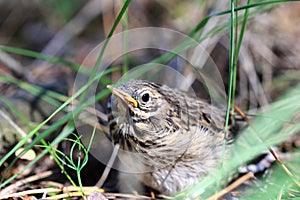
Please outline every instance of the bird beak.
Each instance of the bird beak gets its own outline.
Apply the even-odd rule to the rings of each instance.
[[[129,95],[122,91],[110,85],[107,85],[107,88],[111,90],[113,95],[114,95],[118,97],[126,103],[130,104],[131,105],[136,108],[138,106],[138,102]]]

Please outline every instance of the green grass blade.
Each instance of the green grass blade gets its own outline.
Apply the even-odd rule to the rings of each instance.
[[[87,68],[81,67],[81,66],[65,60],[57,58],[58,57],[53,57],[38,53],[39,52],[36,52],[24,49],[13,47],[6,46],[0,45],[0,50],[3,51],[10,53],[12,53],[29,57],[37,59],[40,59],[51,63],[56,64],[62,65],[70,68],[74,70],[75,71],[87,74],[91,73],[90,72]]]
[[[106,49],[109,42],[117,26],[122,18],[125,14],[131,0],[127,0],[124,4],[113,25],[110,32],[109,33],[106,40],[105,40],[102,48],[100,52],[96,62],[94,66],[91,74],[86,85],[92,85],[92,84],[95,80],[95,78],[97,75],[98,70]],[[87,92],[89,91],[85,90],[84,89],[83,93],[80,98],[79,104],[81,104],[86,100]],[[101,78],[101,75],[100,76]]]
[[[230,151],[230,160],[224,165],[224,169],[221,169],[210,175],[204,178],[197,184],[180,193],[176,197],[176,199],[181,199],[185,197],[195,198],[199,196],[205,199],[217,192],[216,188],[217,182],[220,178],[216,178],[220,175],[220,171],[222,171],[222,175],[227,175],[221,177],[225,185],[232,174],[237,173],[237,169],[241,166],[245,165],[246,163],[268,149],[270,146],[275,145],[283,141],[288,137],[300,131],[300,123],[294,119],[296,115],[299,115],[300,109],[300,83],[284,95],[278,100],[270,105],[264,114],[262,114],[254,119],[250,127],[245,128],[239,135],[240,135],[235,141]],[[287,120],[290,123],[286,123]],[[273,118],[268,117],[273,116]],[[264,117],[264,115],[268,116]]]
[[[0,188],[2,188],[6,186],[8,184],[15,179],[26,170],[27,170],[31,167],[48,153],[49,153],[48,149],[46,149],[42,151],[34,160],[29,163],[16,173],[0,184]],[[54,139],[54,141],[48,146],[52,146],[52,147],[56,145],[60,142],[61,142],[61,139],[66,137],[74,131],[74,126],[67,126],[60,134],[59,136]],[[61,170],[65,172],[63,173],[67,175],[67,174],[63,169],[63,167],[62,166]],[[69,176],[69,179],[72,183],[72,180]],[[76,183],[72,184],[75,185],[75,184]]]

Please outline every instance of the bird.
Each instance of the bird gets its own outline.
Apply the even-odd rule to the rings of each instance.
[[[194,184],[206,175],[217,169],[229,146],[231,141],[230,136],[224,131],[225,113],[224,109],[219,108],[183,91],[167,86],[144,80],[136,79],[132,79],[117,85],[107,85],[112,93],[108,106],[109,132],[109,136],[112,142],[119,145],[120,149],[140,155],[137,161],[147,168],[143,173],[139,173],[139,179],[147,186],[165,195],[173,195],[187,187]]]

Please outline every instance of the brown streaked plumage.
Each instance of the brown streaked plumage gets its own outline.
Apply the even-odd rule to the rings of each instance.
[[[173,194],[196,182],[217,167],[223,154],[223,148],[225,134],[223,130],[225,112],[195,97],[190,96],[183,92],[172,88],[141,80],[134,79],[116,87],[108,86],[112,91],[109,122],[110,128],[110,137],[114,143],[119,143],[121,149],[135,153],[141,153],[139,162],[146,166],[149,170],[141,175],[140,179],[147,185],[167,195]]]

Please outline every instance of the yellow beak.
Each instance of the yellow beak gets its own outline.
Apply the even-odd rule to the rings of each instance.
[[[134,107],[137,107],[138,106],[138,102],[130,96],[124,92],[110,85],[107,85],[107,88],[111,90],[113,95],[117,96],[118,97],[125,102],[128,103]]]

